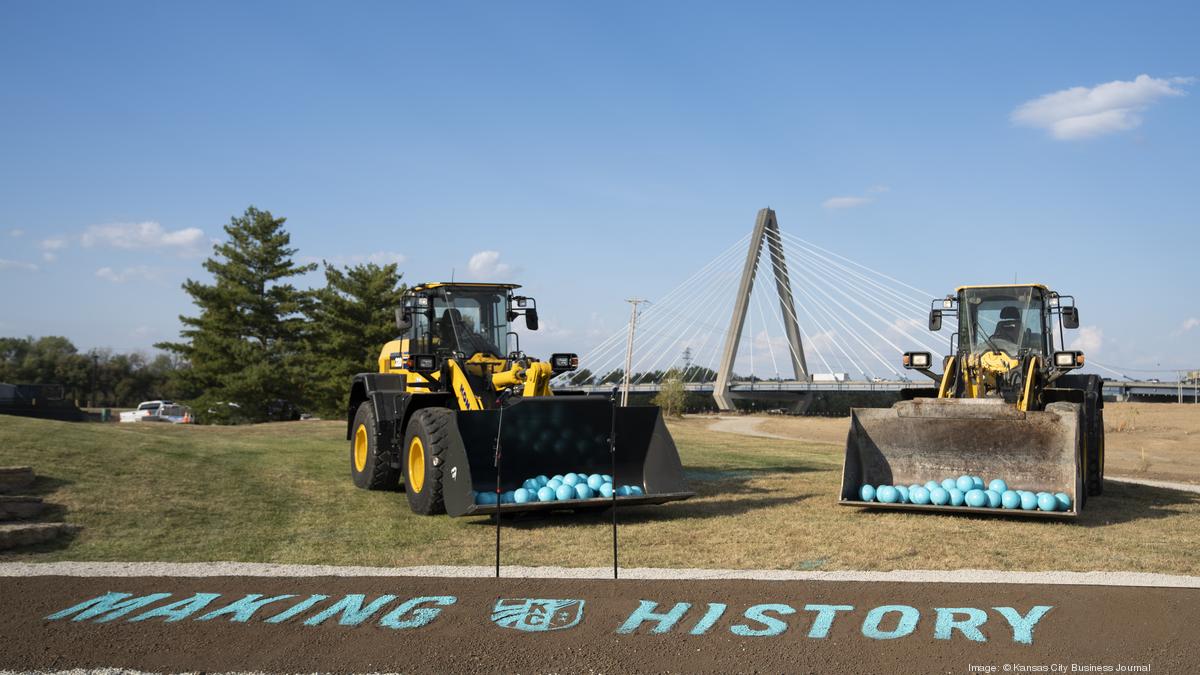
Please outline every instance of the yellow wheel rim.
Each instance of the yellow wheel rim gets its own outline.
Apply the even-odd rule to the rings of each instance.
[[[407,480],[408,486],[413,492],[418,493],[422,491],[424,480],[424,472],[425,466],[423,445],[419,437],[414,437],[410,445],[408,453],[408,469]]]
[[[368,451],[368,436],[366,426],[360,424],[355,432],[354,445],[354,463],[356,471],[361,472],[365,471]]]

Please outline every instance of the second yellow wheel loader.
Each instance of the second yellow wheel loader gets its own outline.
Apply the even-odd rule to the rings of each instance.
[[[1004,479],[1009,486],[1035,492],[1066,493],[1071,507],[1064,511],[1005,509],[1002,514],[1034,517],[1076,517],[1089,496],[1102,494],[1104,469],[1103,382],[1098,375],[1070,373],[1085,364],[1083,352],[1064,350],[1064,329],[1078,328],[1078,312],[1072,296],[1061,295],[1040,284],[962,286],[954,294],[932,302],[929,330],[940,331],[944,314],[956,316],[957,328],[941,373],[934,372],[930,352],[905,352],[902,364],[935,380],[937,387],[905,389],[901,401],[889,409],[853,409],[846,450],[840,504],[894,509],[972,511],[995,513],[996,509],[860,501],[862,485],[920,485],[962,475]]]
[[[350,474],[356,486],[368,489],[394,489],[402,478],[411,510],[421,515],[447,513],[453,516],[549,510],[602,508],[612,503],[608,498],[512,503],[479,503],[478,494],[512,491],[534,476],[575,473],[611,474],[612,485],[635,486],[640,493],[616,497],[618,504],[657,504],[691,497],[675,445],[656,406],[617,406],[610,397],[557,394],[551,389],[550,378],[578,367],[575,354],[553,354],[547,362],[524,354],[510,323],[522,315],[529,330],[539,327],[535,300],[514,293],[518,285],[487,283],[427,283],[409,289],[396,315],[400,337],[381,348],[378,372],[354,376],[347,411],[347,438],[350,442]]]

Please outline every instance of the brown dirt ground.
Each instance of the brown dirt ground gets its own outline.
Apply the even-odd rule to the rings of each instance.
[[[411,578],[110,578],[34,577],[0,579],[0,668],[17,670],[119,667],[149,671],[432,672],[830,672],[848,673],[967,672],[971,666],[1005,673],[1004,664],[1043,667],[1061,663],[1071,673],[1071,664],[1147,666],[1155,673],[1190,672],[1200,656],[1194,628],[1200,621],[1200,590],[1080,586],[904,584],[837,582],[520,580]],[[173,594],[151,608],[204,592],[224,594],[207,608],[219,608],[247,594],[327,594],[331,603],[349,593],[399,596],[358,627],[339,626],[333,618],[316,627],[300,623],[326,604],[278,625],[262,622],[298,600],[282,601],[274,611],[262,610],[245,623],[187,618],[169,624],[161,618],[131,623],[138,611],[110,623],[48,621],[43,617],[109,591]],[[499,628],[487,619],[497,598],[585,599],[583,619],[572,629],[534,633]],[[405,599],[430,595],[454,595],[458,600],[422,628],[399,630],[381,627],[376,620]],[[884,605],[910,605],[921,612],[912,634],[887,641],[863,637],[863,622],[870,609]],[[693,605],[671,632],[655,635],[646,626],[627,636],[615,632],[642,599],[657,601],[660,613],[681,601]],[[781,634],[770,637],[741,637],[731,631],[751,605],[776,602],[795,608]],[[981,643],[953,634],[949,640],[934,639],[936,607],[980,608],[988,614]],[[1032,644],[1020,644],[994,607],[1013,607],[1023,614],[1036,605],[1053,606],[1034,628]],[[853,605],[853,610],[838,615],[827,638],[808,638],[815,614],[802,610],[807,603]],[[728,610],[705,635],[688,635],[710,601],[728,604]],[[881,628],[895,627],[895,616]]]
[[[1200,483],[1200,405],[1159,403],[1105,403],[1106,448],[1105,475],[1191,483]],[[848,418],[773,416],[759,416],[758,430],[764,432],[816,443],[826,443],[837,447],[840,454],[846,439]]]

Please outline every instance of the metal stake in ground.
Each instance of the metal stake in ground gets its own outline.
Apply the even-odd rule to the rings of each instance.
[[[494,465],[496,472],[496,510],[494,516],[496,525],[495,534],[495,577],[500,578],[501,517],[501,460],[502,456],[501,439],[504,406],[500,406],[499,411],[497,430],[494,445]]]
[[[613,578],[618,579],[618,545],[617,522],[617,496],[616,487],[617,483],[615,453],[616,449],[616,413],[617,409],[616,396],[619,387],[614,386],[610,399],[612,403],[612,413],[610,421],[610,468],[612,480],[611,485],[612,536],[613,542]]]

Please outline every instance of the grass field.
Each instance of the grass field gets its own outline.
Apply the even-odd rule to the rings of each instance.
[[[487,518],[416,517],[409,512],[403,493],[358,491],[349,482],[343,424],[334,422],[303,422],[232,428],[60,423],[0,416],[0,465],[32,465],[41,476],[36,489],[61,509],[47,516],[84,526],[74,539],[40,550],[0,556],[1,560],[242,561],[379,565],[491,564],[495,531]],[[1110,482],[1075,523],[861,511],[834,505],[840,474],[841,448],[829,443],[749,437],[708,431],[706,419],[688,419],[671,425],[697,498],[672,505],[621,510],[622,566],[812,569],[886,569],[1119,570],[1200,575],[1200,495]],[[611,565],[609,515],[556,515],[505,522],[504,564],[591,566]]]

